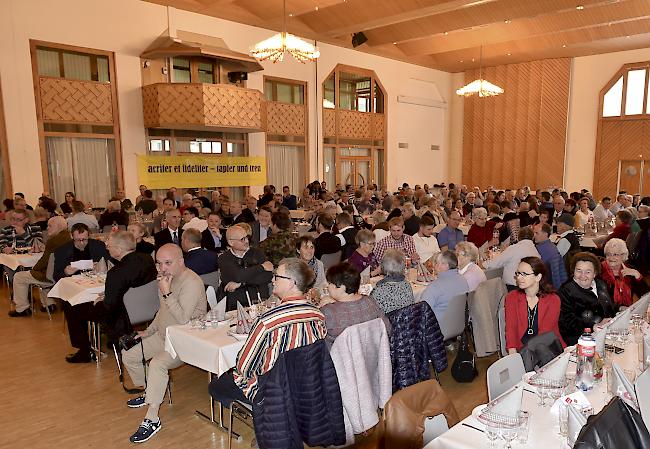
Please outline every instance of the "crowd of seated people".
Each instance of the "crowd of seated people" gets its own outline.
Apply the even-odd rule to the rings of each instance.
[[[481,189],[455,185],[411,186],[405,183],[394,194],[370,185],[366,188],[337,185],[330,191],[325,183],[312,182],[296,197],[286,185],[281,194],[268,184],[260,197],[231,198],[218,190],[192,189],[182,194],[174,188],[155,200],[147,186],[140,186],[140,194],[133,203],[119,190],[99,215],[70,191],[59,205],[45,193],[33,210],[20,192],[3,203],[0,251],[8,255],[25,248],[44,253],[32,270],[9,274],[14,284],[12,318],[31,315],[27,286],[44,284],[78,274],[74,262],[85,260],[108,263],[105,292],[95,302],[74,306],[63,302],[71,345],[78,350],[65,359],[71,363],[88,363],[94,356],[86,330],[87,321],[102,322],[112,342],[132,331],[122,300],[127,290],[157,280],[161,308],[153,323],[142,333],[145,359],[151,360],[146,381],[139,350],[124,351],[124,362],[134,386],[146,386],[146,394],[129,400],[128,407],[149,406],[143,422],[130,440],[144,442],[162,428],[158,413],[170,370],[183,362],[164,351],[165,326],[186,323],[206,312],[205,290],[199,275],[220,271],[219,299],[224,298],[228,312],[254,299],[279,298],[279,306],[260,316],[237,359],[236,367],[209,385],[212,396],[226,405],[233,399],[249,402],[255,399],[258,379],[270,370],[280,353],[325,340],[328,347],[349,327],[381,318],[389,335],[392,327],[386,315],[424,300],[440,322],[450,302],[459,294],[473,291],[486,279],[485,270],[503,268],[503,280],[509,292],[505,300],[506,342],[508,352],[521,351],[531,338],[550,332],[562,346],[575,343],[585,327],[591,327],[647,293],[650,197],[635,199],[625,193],[597,202],[588,191],[568,193],[558,189],[531,191],[526,187],[514,190]],[[580,233],[594,222],[604,222],[612,231],[589,252],[581,248]],[[426,270],[433,280],[416,298],[408,269]],[[291,214],[301,208],[301,220],[311,226],[299,233]],[[45,279],[50,256],[55,258],[53,279]],[[111,232],[105,244],[92,236],[94,232]],[[55,313],[55,302],[42,297],[42,306]],[[150,228],[137,218],[145,215],[152,220]],[[289,342],[282,335],[300,335]],[[373,285],[362,293],[361,284]],[[281,318],[281,327],[271,327]]]

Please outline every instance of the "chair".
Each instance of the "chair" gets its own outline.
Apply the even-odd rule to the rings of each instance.
[[[525,370],[522,358],[519,353],[515,353],[502,358],[493,363],[487,370],[487,374],[488,400],[491,401],[518,383],[522,378],[525,373]]]
[[[331,267],[340,263],[341,261],[342,251],[337,251],[339,252],[328,254],[323,254],[321,257],[321,261],[323,264],[325,273]]]
[[[456,337],[462,334],[465,328],[465,313],[467,301],[467,292],[450,298],[447,309],[444,314],[443,318],[439,322],[440,329],[444,340],[446,341]]]
[[[207,286],[211,286],[216,290],[214,291],[218,291],[220,283],[220,271],[216,271],[200,275],[204,285]]]
[[[650,427],[650,369],[647,369],[638,376],[634,384],[640,413],[646,427]]]
[[[34,297],[35,299],[34,290],[37,290],[39,293],[39,298],[45,307],[48,315],[49,320],[51,320],[51,314],[49,308],[44,300],[44,299],[49,291],[54,285],[53,279],[54,263],[55,258],[54,253],[51,253],[48,259],[48,264],[46,270],[46,278],[50,285],[45,285],[32,284],[30,290],[30,300],[31,304],[32,316],[34,316],[35,309],[34,304]]]
[[[485,273],[487,280],[495,278],[502,278],[503,274],[503,267],[499,267],[501,268],[489,269],[491,270],[486,270]]]
[[[497,318],[499,337],[499,347],[501,355],[504,358],[507,354],[505,330],[505,302],[506,296],[503,296],[500,301],[497,311]]]
[[[442,414],[440,414],[435,416],[426,418],[424,425],[423,443],[425,446],[439,436],[445,432],[449,429],[448,423],[446,417]]]

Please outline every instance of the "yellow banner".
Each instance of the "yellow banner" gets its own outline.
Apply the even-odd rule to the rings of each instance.
[[[187,188],[192,187],[212,187],[261,186],[266,184],[266,162],[264,157],[226,157],[197,155],[175,156],[160,156],[138,155],[138,169],[139,183],[145,185],[151,189],[165,189],[171,187]]]

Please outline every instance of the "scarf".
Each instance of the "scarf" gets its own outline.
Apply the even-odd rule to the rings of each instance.
[[[624,276],[615,276],[612,269],[607,262],[602,262],[602,279],[606,282],[609,287],[614,286],[613,299],[616,305],[629,306],[632,304],[631,289],[631,279]],[[626,266],[623,265],[621,269],[622,269]]]

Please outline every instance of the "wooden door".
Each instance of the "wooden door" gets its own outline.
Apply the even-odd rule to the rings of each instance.
[[[641,189],[642,173],[642,161],[625,160],[621,160],[619,166],[619,184],[618,191],[625,191],[629,194],[633,195],[639,193]]]

